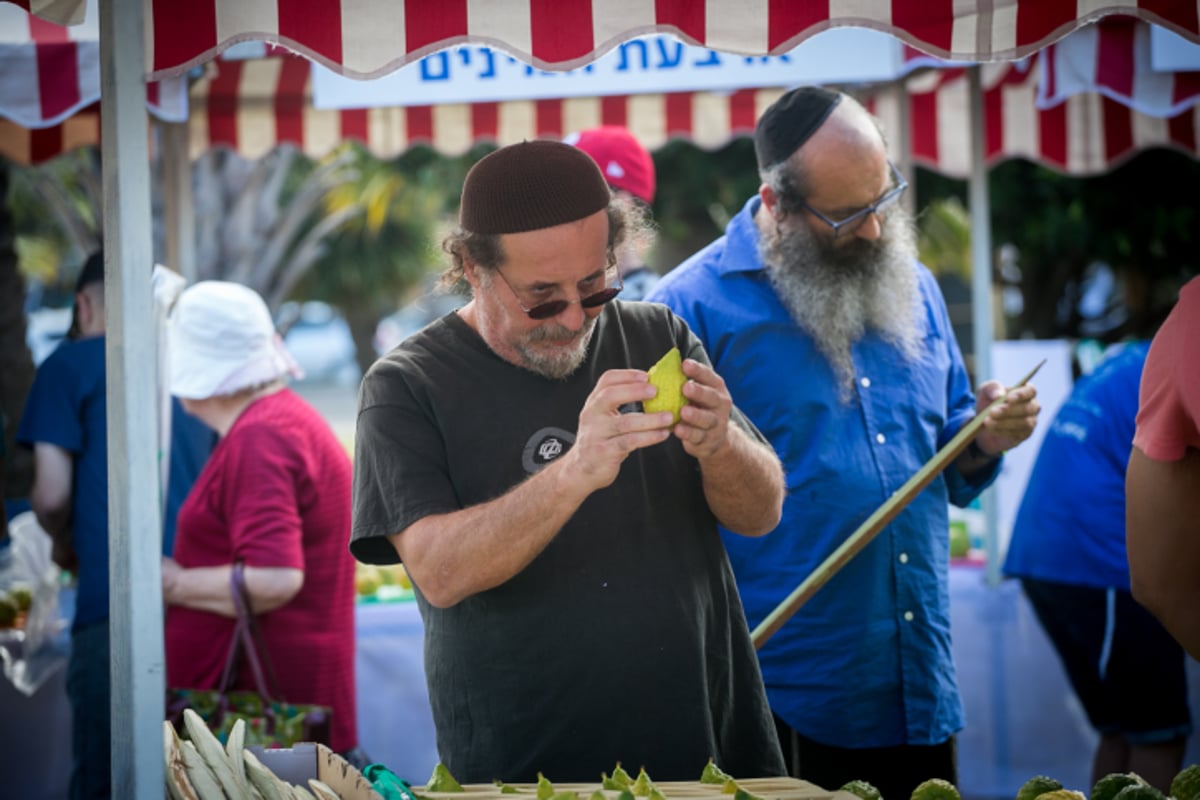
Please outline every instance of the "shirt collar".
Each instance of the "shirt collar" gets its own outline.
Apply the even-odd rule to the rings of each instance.
[[[732,218],[726,228],[726,243],[717,266],[718,274],[723,275],[738,272],[761,272],[764,268],[759,253],[759,232],[755,220],[755,215],[761,205],[761,198],[756,194],[747,200],[741,211]]]

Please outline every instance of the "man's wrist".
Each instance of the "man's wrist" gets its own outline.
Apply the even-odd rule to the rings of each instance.
[[[1003,455],[1003,451],[997,454],[989,454],[979,445],[977,440],[972,440],[967,447],[967,452],[969,456],[977,460],[984,461],[992,461],[997,460]]]

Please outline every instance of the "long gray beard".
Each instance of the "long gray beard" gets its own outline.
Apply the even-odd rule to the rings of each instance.
[[[853,396],[854,374],[851,347],[871,329],[896,347],[907,361],[918,358],[925,325],[919,311],[915,237],[910,217],[901,209],[894,209],[884,218],[881,237],[874,242],[856,238],[842,248],[814,234],[806,224],[784,232],[778,228],[760,240],[760,251],[770,281],[794,320],[811,336],[834,370],[842,403],[848,403]]]

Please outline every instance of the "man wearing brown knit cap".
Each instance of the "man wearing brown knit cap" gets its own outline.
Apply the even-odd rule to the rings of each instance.
[[[533,782],[539,772],[556,782],[595,782],[618,763],[644,768],[654,780],[696,780],[710,757],[735,777],[782,774],[783,764],[745,619],[716,523],[747,536],[762,536],[777,524],[784,492],[781,468],[771,449],[736,407],[694,334],[663,306],[615,301],[621,285],[613,257],[632,225],[591,158],[568,144],[536,140],[500,149],[474,165],[463,186],[459,229],[444,243],[453,260],[443,282],[470,286],[471,301],[403,342],[373,366],[362,382],[356,444],[351,551],[363,562],[406,564],[425,625],[425,660],[441,759],[460,782]],[[682,352],[686,404],[676,425],[670,412],[644,413],[640,404],[657,394],[645,371],[674,346]]]

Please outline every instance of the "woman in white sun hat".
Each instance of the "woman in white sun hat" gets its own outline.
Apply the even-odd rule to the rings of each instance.
[[[168,686],[216,689],[237,619],[230,583],[234,562],[243,562],[246,589],[286,701],[332,707],[331,748],[353,756],[357,746],[354,665],[354,561],[348,550],[351,489],[351,460],[323,418],[285,384],[298,371],[276,332],[266,304],[254,290],[232,282],[205,281],[183,291],[167,324],[170,391],[181,399],[185,409],[217,432],[219,441],[179,512],[174,559],[163,560],[163,592],[167,607],[165,636]],[[237,688],[254,688],[249,669],[241,669]]]

